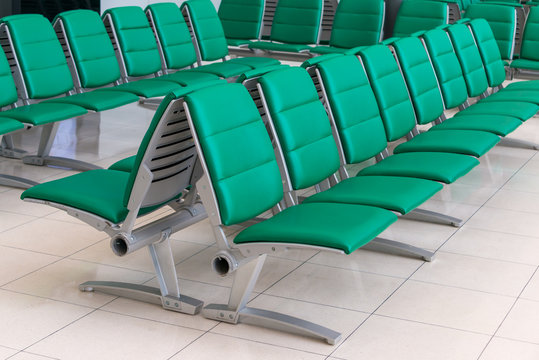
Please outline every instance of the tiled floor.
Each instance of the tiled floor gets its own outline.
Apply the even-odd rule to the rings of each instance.
[[[97,293],[80,293],[77,284],[87,280],[108,279],[155,285],[152,263],[145,249],[121,259],[113,255],[106,235],[53,208],[19,201],[20,190],[0,187],[0,359],[217,359],[482,359],[539,359],[539,156],[536,151],[498,146],[481,159],[481,165],[430,200],[423,207],[463,218],[466,222],[462,228],[400,220],[384,233],[385,237],[436,251],[437,257],[430,264],[411,258],[361,250],[347,257],[313,251],[295,251],[273,255],[266,264],[251,301],[253,306],[299,316],[342,332],[344,340],[335,347],[309,338],[244,325],[231,325],[166,311],[160,307]],[[105,166],[135,152],[153,112],[138,106],[130,106],[87,119],[63,123],[54,148],[55,154],[71,156]],[[216,251],[209,223],[204,221],[173,235],[173,249],[183,292],[209,303],[226,301],[232,278],[221,278],[210,271],[209,261]],[[18,161],[0,160],[0,171],[44,181],[72,174],[60,169],[24,166]],[[539,117],[530,120],[511,136],[539,142]],[[35,149],[38,132],[15,138],[28,149]]]

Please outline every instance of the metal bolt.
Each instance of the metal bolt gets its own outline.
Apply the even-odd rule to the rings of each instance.
[[[224,313],[221,312],[219,315],[221,316],[219,317],[224,317]]]

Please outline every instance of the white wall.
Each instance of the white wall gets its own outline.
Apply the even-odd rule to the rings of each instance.
[[[103,12],[107,9],[112,7],[129,6],[139,6],[144,8],[148,5],[153,3],[164,2],[175,2],[181,4],[184,0],[173,1],[167,0],[101,0],[101,12]],[[216,8],[217,10],[221,0],[211,0]]]

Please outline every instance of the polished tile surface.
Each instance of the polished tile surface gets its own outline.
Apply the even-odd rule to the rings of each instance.
[[[107,235],[52,207],[19,201],[20,190],[0,186],[0,359],[27,360],[60,359],[334,359],[459,359],[539,359],[539,156],[535,150],[497,146],[480,160],[482,164],[454,184],[447,186],[421,207],[461,218],[466,222],[461,228],[401,219],[383,233],[383,237],[436,251],[435,261],[427,263],[415,258],[364,250],[345,256],[310,250],[295,250],[270,255],[250,299],[250,305],[304,318],[341,332],[344,339],[334,347],[310,338],[242,324],[232,325],[194,316],[168,312],[157,306],[98,293],[82,293],[77,286],[86,280],[114,280],[157,286],[151,258],[145,248],[119,259],[111,251]],[[62,123],[53,150],[54,154],[92,162],[104,167],[135,153],[154,111],[134,104],[124,108]],[[217,250],[209,221],[205,220],[172,235],[171,241],[182,292],[210,303],[227,301],[234,277],[220,277],[211,271],[210,260]],[[75,173],[63,169],[28,166],[14,160],[0,159],[0,172],[28,177],[39,182],[56,179]],[[533,118],[522,126],[512,137],[539,142],[539,118]],[[35,152],[39,130],[32,130],[14,139],[17,145]],[[142,224],[165,214],[165,208],[138,220]],[[226,228],[227,235],[234,236],[242,227]]]

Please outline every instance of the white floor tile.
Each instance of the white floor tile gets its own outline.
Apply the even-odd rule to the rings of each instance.
[[[425,222],[400,219],[379,235],[379,237],[402,242],[411,245],[430,250],[437,250],[451,235],[455,233],[458,229],[452,226],[436,224]]]
[[[0,211],[0,233],[8,230],[13,229],[21,225],[29,223],[37,219],[32,216],[23,215],[10,212]]]
[[[494,259],[535,265],[539,265],[539,238],[504,233],[486,230],[474,229],[465,225],[442,246],[441,251]]]
[[[270,345],[216,334],[208,333],[170,359],[173,360],[213,360],[217,358],[241,360],[248,360],[252,359],[263,360],[277,359],[304,360],[324,360],[325,356]]]
[[[441,252],[438,252],[433,262],[425,262],[421,268],[410,278],[412,279],[432,283],[457,287],[516,297],[518,296],[533,274],[537,266],[526,265],[461,255]]]
[[[422,283],[414,281],[408,281],[398,290],[377,310],[377,314],[463,330],[487,334],[493,334],[516,299],[509,297],[468,290],[432,284]]]
[[[338,358],[354,360],[375,360],[398,359],[428,360],[435,359],[439,360],[468,359],[476,359],[479,355],[489,340],[490,336],[408,321],[373,315],[338,348],[332,355]]]
[[[539,193],[534,193],[501,189],[484,205],[491,207],[509,210],[526,212],[539,213]]]
[[[496,337],[494,337],[489,344],[479,359],[482,360],[504,360],[508,359],[529,360],[535,360],[539,358],[539,345]]]
[[[7,359],[18,352],[18,350],[2,346],[0,346],[0,359],[4,360]]]
[[[419,268],[423,262],[422,260],[404,256],[387,254],[380,252],[360,249],[346,256],[328,252],[321,252],[308,261],[310,263],[345,269],[360,271],[384,275],[406,278]]]
[[[518,173],[512,177],[503,188],[503,189],[519,191],[526,192],[535,193],[539,193],[539,176],[534,175],[530,175],[523,173]]]
[[[539,228],[536,223],[537,219],[537,214],[532,213],[498,209],[489,207],[483,207],[469,220],[466,226],[473,228],[495,231],[526,236],[539,237]]]
[[[24,277],[8,284],[3,288],[15,291],[90,307],[99,307],[114,299],[114,297],[97,292],[83,292],[79,291],[79,284],[88,281],[120,281],[132,283],[142,283],[150,279],[154,275],[148,273],[140,272],[103,265],[74,260],[65,259],[48,266],[47,266]]]
[[[135,359],[168,359],[204,333],[199,331],[165,324],[101,311],[97,311],[55,333],[29,348],[28,351],[51,357],[63,359]]]
[[[0,246],[0,286],[17,279],[27,274],[51,263],[60,259],[59,257],[43,254],[23,250]]]
[[[62,222],[53,220],[43,219],[38,219],[29,223],[22,227],[19,227],[0,233],[0,244],[13,247],[45,253],[58,256],[68,256],[97,242],[105,238],[106,234],[98,231],[87,225]]]
[[[93,310],[86,307],[79,306],[37,297],[0,290],[0,317],[2,320],[2,330],[0,334],[0,345],[3,346],[21,350],[46,337],[88,313]]]
[[[516,340],[524,341],[539,344],[539,302],[523,299],[519,299],[503,323],[496,335],[500,337]]]
[[[9,359],[12,360],[48,360],[53,359],[53,358],[27,352],[19,352],[14,356]]]
[[[525,288],[520,297],[524,299],[539,301],[539,274],[537,271]]]
[[[332,306],[359,311],[368,312],[374,311],[403,281],[402,279],[342,269],[333,268],[312,264],[305,264],[266,291],[267,294]]]
[[[50,206],[23,201],[21,201],[20,197],[23,191],[19,189],[15,189],[2,193],[2,200],[0,203],[0,210],[2,211],[18,213],[18,214],[34,216],[39,217],[45,216],[52,213],[56,211],[56,209]]]

